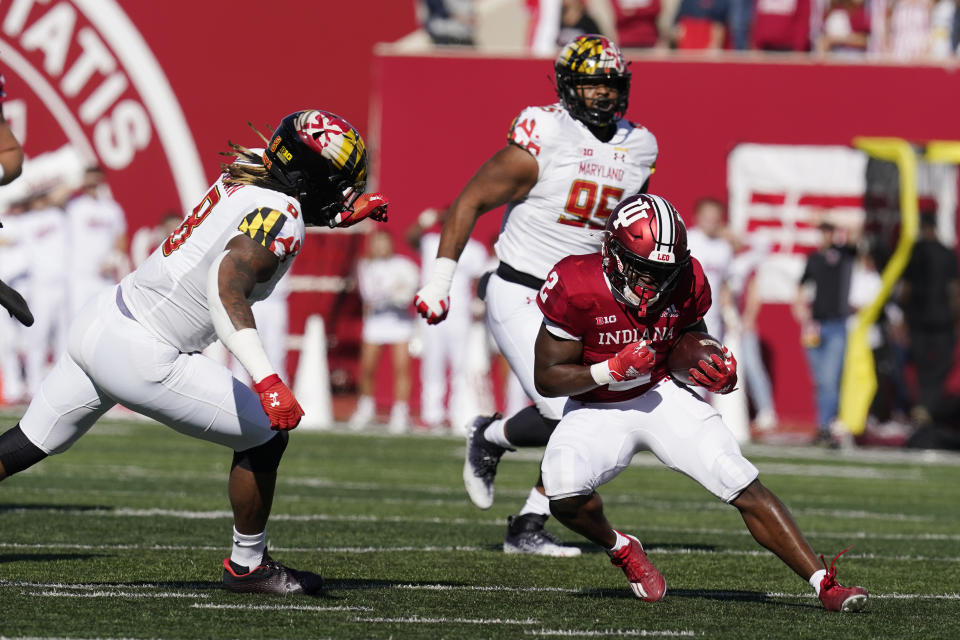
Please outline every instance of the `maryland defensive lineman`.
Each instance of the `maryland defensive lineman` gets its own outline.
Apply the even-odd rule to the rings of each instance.
[[[302,248],[305,225],[348,226],[366,217],[386,220],[386,201],[378,194],[360,196],[366,184],[366,154],[361,135],[343,119],[327,111],[297,111],[282,120],[263,154],[232,144],[237,160],[223,167],[223,173],[183,222],[138,269],[88,303],[74,320],[65,353],[42,384],[18,425],[0,436],[0,479],[26,469],[49,455],[65,451],[117,402],[182,433],[228,446],[234,451],[228,491],[234,515],[232,556],[224,560],[223,586],[230,591],[284,594],[317,592],[323,583],[318,574],[291,569],[270,558],[265,547],[265,528],[273,497],[277,469],[291,430],[297,426],[304,412],[267,357],[252,318],[251,303],[267,297]],[[199,353],[218,337],[251,374],[256,393],[233,378],[228,369]]]
[[[821,566],[784,504],[758,481],[758,470],[742,454],[737,442],[716,411],[687,388],[677,384],[668,376],[666,355],[685,330],[705,330],[703,318],[711,303],[710,288],[699,262],[688,253],[685,227],[675,209],[661,197],[642,194],[622,200],[609,218],[601,252],[563,258],[549,274],[536,299],[545,317],[536,342],[535,381],[545,397],[570,397],[561,420],[548,443],[542,462],[542,476],[552,512],[566,526],[608,550],[612,563],[624,570],[634,595],[648,602],[660,601],[666,590],[665,580],[648,559],[638,538],[615,531],[606,519],[597,488],[616,477],[638,451],[649,450],[667,466],[694,479],[715,496],[737,508],[754,538],[810,583],[828,611],[858,611],[866,606],[868,594],[862,587],[843,587],[836,582],[834,564]],[[728,393],[736,383],[736,361],[724,347],[725,359],[714,354],[712,363],[700,362],[706,375],[692,368],[690,373],[711,392]]]
[[[517,446],[544,446],[562,414],[564,398],[546,398],[536,390],[533,377],[533,347],[542,316],[535,303],[537,292],[555,262],[568,255],[598,251],[602,229],[610,212],[621,198],[645,191],[659,151],[652,132],[625,119],[631,75],[617,45],[600,35],[582,35],[564,47],[555,63],[557,104],[525,108],[513,122],[508,135],[508,143],[479,169],[452,205],[443,227],[436,262],[429,282],[418,293],[414,304],[430,324],[442,321],[448,313],[450,285],[456,265],[478,216],[506,203],[507,209],[495,248],[500,263],[486,290],[487,326],[534,405],[503,421],[499,415],[477,418],[469,432],[463,476],[470,499],[483,510],[492,506],[494,474],[502,453]],[[504,546],[505,552],[565,556],[579,555],[579,548],[562,546],[542,527],[549,514],[549,505],[539,481],[517,517],[510,517]]]

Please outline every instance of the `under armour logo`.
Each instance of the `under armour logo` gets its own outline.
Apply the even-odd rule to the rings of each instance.
[[[278,392],[272,392],[269,394],[270,402],[270,407],[276,407],[280,405],[278,398]]]

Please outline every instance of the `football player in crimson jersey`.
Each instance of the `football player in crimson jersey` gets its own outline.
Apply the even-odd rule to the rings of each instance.
[[[267,357],[255,325],[251,304],[268,296],[301,250],[306,225],[348,226],[364,218],[385,219],[387,203],[379,193],[360,196],[366,184],[366,153],[361,135],[339,115],[310,109],[285,116],[263,151],[231,145],[236,156],[187,217],[142,264],[118,285],[92,298],[74,319],[67,347],[18,424],[0,436],[0,480],[32,466],[49,455],[65,451],[117,403],[192,436],[227,446],[234,451],[228,483],[234,517],[232,553],[223,563],[222,583],[229,591],[283,594],[316,592],[323,585],[319,575],[286,567],[267,554],[265,529],[273,497],[277,469],[288,440],[288,431],[297,426],[304,412]],[[229,370],[200,352],[219,337],[253,379],[255,391],[233,378]]]
[[[658,154],[656,139],[648,129],[625,119],[631,76],[622,54],[614,43],[600,35],[582,35],[563,47],[554,65],[558,103],[525,108],[515,119],[508,134],[507,144],[482,165],[453,203],[445,220],[431,278],[415,297],[415,307],[431,325],[445,320],[450,304],[449,291],[458,260],[479,216],[506,203],[507,209],[495,249],[500,265],[488,281],[485,298],[487,326],[533,404],[505,420],[498,415],[477,417],[468,433],[463,477],[468,494],[476,506],[486,509],[492,505],[495,473],[501,454],[518,446],[544,446],[562,414],[563,399],[543,397],[537,390],[533,378],[533,347],[542,317],[535,303],[536,294],[553,265],[567,255],[590,253],[600,248],[600,232],[613,207],[623,197],[645,191]],[[579,548],[562,546],[544,528],[550,505],[539,480],[517,517],[510,516],[503,549],[507,552],[562,556],[580,555]]]
[[[675,209],[661,197],[643,194],[624,199],[609,217],[601,252],[564,258],[549,274],[537,298],[544,317],[535,348],[535,380],[542,395],[569,398],[561,420],[548,443],[542,462],[542,475],[552,513],[568,527],[608,550],[612,563],[624,570],[635,596],[653,603],[664,596],[666,581],[647,558],[638,539],[611,528],[596,489],[623,471],[637,451],[649,450],[666,465],[694,479],[715,496],[737,508],[755,539],[811,584],[828,610],[856,611],[867,604],[868,592],[861,587],[843,587],[836,582],[834,565],[823,567],[782,502],[758,480],[758,470],[742,454],[737,442],[714,408],[668,376],[666,355],[685,330],[706,331],[703,318],[711,303],[710,289],[699,262],[688,253],[685,228]],[[701,361],[697,380],[713,392],[731,392],[736,382],[736,361],[724,347],[725,359],[714,354],[712,363]]]
[[[23,162],[23,152],[20,144],[3,114],[2,106],[6,96],[4,89],[5,83],[4,77],[0,73],[0,185],[9,184],[21,174]],[[0,304],[15,318],[24,325],[29,326],[33,324],[33,316],[24,298],[14,289],[0,279]]]

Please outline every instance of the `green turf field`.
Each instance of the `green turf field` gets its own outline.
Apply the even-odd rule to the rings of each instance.
[[[330,585],[325,598],[238,596],[219,591],[221,559],[228,553],[231,524],[225,486],[230,453],[151,423],[102,421],[70,451],[0,484],[0,637],[67,638],[654,638],[959,638],[960,622],[960,458],[943,454],[904,455],[894,451],[839,453],[809,448],[747,448],[764,481],[789,505],[817,551],[830,556],[852,543],[854,547],[838,562],[840,582],[869,587],[872,598],[864,614],[836,614],[823,611],[808,585],[752,540],[734,509],[718,502],[690,480],[664,469],[646,454],[603,491],[611,523],[638,536],[669,583],[666,598],[656,605],[637,602],[605,555],[584,542],[580,559],[558,559],[505,556],[500,550],[506,516],[518,509],[537,471],[537,451],[507,458],[501,463],[496,504],[489,512],[478,511],[468,502],[461,485],[462,440],[448,437],[359,435],[342,432],[294,432],[283,465],[268,535],[273,556],[293,566],[321,571]],[[583,542],[551,520],[550,528],[571,543]]]

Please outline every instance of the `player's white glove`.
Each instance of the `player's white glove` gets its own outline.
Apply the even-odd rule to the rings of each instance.
[[[454,272],[456,268],[456,261],[448,258],[437,258],[430,279],[426,285],[417,292],[414,302],[418,312],[430,324],[437,324],[446,318],[450,305],[449,293]]]
[[[642,340],[627,345],[615,356],[605,361],[595,364],[590,367],[591,374],[595,382],[600,385],[634,379],[649,373],[653,368],[655,360],[655,353],[649,346],[648,341]]]

